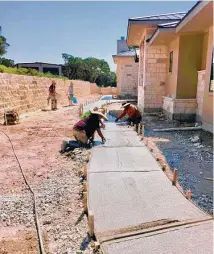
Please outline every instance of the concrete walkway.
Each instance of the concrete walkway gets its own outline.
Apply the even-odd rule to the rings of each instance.
[[[183,195],[171,182],[165,175],[158,164],[144,144],[133,130],[119,124],[111,123],[106,123],[106,129],[103,133],[107,140],[106,144],[98,146],[93,149],[91,158],[88,168],[88,210],[94,214],[95,234],[99,242],[104,253],[128,253],[132,254],[139,253],[212,253],[212,225],[211,218],[192,203],[186,199]],[[97,136],[97,140],[101,139]]]

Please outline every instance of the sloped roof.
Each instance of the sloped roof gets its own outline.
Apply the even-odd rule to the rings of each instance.
[[[158,28],[172,28],[176,27],[176,26],[179,22],[180,21],[177,21],[173,22],[161,24],[158,24]]]
[[[127,57],[128,55],[128,57],[131,56],[131,57],[134,56],[135,56],[135,52],[133,51],[129,51],[131,50],[123,52],[116,54],[118,55],[113,55],[113,57],[121,57],[119,56],[123,57]]]
[[[178,12],[176,13],[172,13],[156,15],[149,16],[137,17],[132,18],[128,19],[131,21],[132,20],[138,21],[136,20],[142,21],[146,21],[161,20],[159,21],[163,20],[167,20],[171,21],[176,20],[181,20],[186,14],[186,12]]]
[[[39,62],[24,62],[20,63],[15,63],[18,64],[33,64],[31,65],[36,64],[41,64],[52,65],[59,66],[63,66],[63,64],[55,64],[51,63]]]

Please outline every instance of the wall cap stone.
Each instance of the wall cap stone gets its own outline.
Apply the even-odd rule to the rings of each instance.
[[[201,70],[197,72],[199,73],[197,74],[200,74],[203,73],[201,74],[206,73],[206,70]]]

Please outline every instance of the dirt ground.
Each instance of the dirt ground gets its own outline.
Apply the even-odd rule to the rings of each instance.
[[[0,254],[33,254],[39,253],[38,242],[35,225],[32,198],[30,191],[24,181],[16,160],[12,151],[10,143],[5,135],[1,131],[3,131],[10,136],[16,153],[27,179],[37,196],[38,213],[43,237],[45,244],[46,253],[57,254],[65,254],[82,253],[81,250],[85,253],[92,253],[87,236],[87,219],[83,213],[83,206],[81,198],[82,186],[80,180],[83,164],[87,159],[88,154],[87,150],[76,151],[70,156],[66,156],[59,153],[62,138],[69,135],[74,124],[79,119],[78,110],[78,106],[62,107],[56,111],[37,112],[25,114],[21,119],[20,124],[12,126],[7,126],[0,125],[0,155],[1,160],[0,169]],[[94,97],[81,98],[81,102],[94,98]]]
[[[154,132],[153,129],[157,129],[175,127],[182,127],[195,126],[195,123],[183,123],[166,119],[163,114],[144,114],[142,122],[145,127],[145,136],[151,145],[160,152],[162,156],[169,166],[172,172],[176,167],[179,173],[178,178],[180,186],[182,187],[184,191],[191,190],[192,194],[192,201],[196,203],[199,207],[209,213],[213,214],[213,135],[210,133],[202,130],[196,131],[183,131],[161,132]],[[113,103],[108,108],[111,114],[117,116],[121,110],[121,104]],[[114,122],[115,117],[111,117],[110,120]]]

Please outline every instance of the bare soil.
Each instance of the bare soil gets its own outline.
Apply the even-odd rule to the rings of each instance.
[[[38,212],[42,233],[45,245],[46,253],[58,254],[83,253],[92,253],[91,245],[87,241],[87,219],[83,213],[83,206],[81,197],[82,187],[80,180],[83,164],[87,159],[88,151],[82,149],[73,152],[72,156],[66,156],[59,153],[62,138],[72,136],[71,131],[73,126],[79,119],[78,106],[73,106],[69,107],[63,107],[56,111],[40,111],[26,114],[21,117],[20,124],[12,126],[0,126],[0,156],[1,160],[0,167],[0,254],[29,254],[39,253],[38,242],[35,225],[32,196],[23,178],[12,150],[10,142],[3,132],[9,135],[11,139],[16,153],[27,179],[37,196]],[[94,98],[94,97],[81,98],[81,102]]]

